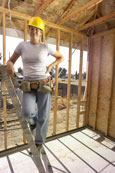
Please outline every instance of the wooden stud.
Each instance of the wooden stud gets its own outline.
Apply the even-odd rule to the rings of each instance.
[[[83,39],[82,37],[80,48],[80,58],[79,71],[79,79],[78,83],[79,81],[78,86],[78,98],[77,107],[77,111],[76,124],[77,129],[79,126],[79,121],[80,107],[81,93],[82,79],[82,72],[83,58]]]
[[[73,35],[71,32],[70,36],[69,49],[69,59],[68,74],[68,79],[67,94],[67,107],[66,122],[66,131],[68,131],[69,127],[69,113],[70,103],[70,99],[71,85],[71,72],[72,58],[72,47]]]
[[[4,81],[3,82],[3,92],[4,90],[3,96],[4,94],[3,99],[3,103],[4,117],[4,131],[5,129],[4,134],[4,144],[6,150],[7,148],[7,130],[6,132],[7,128],[7,103],[6,105],[7,101],[7,98],[5,94],[6,94],[6,87]],[[5,66],[6,62],[6,15],[7,14],[3,13],[3,63]]]
[[[24,41],[27,41],[27,32],[28,28],[27,21],[26,19],[24,22]],[[24,145],[26,143],[26,139],[24,133],[23,134],[23,139]]]
[[[81,13],[83,13],[83,12],[88,10],[93,7],[102,2],[104,0],[92,0],[90,1],[85,5],[79,9],[78,9],[75,11],[71,13],[71,14],[64,18],[62,20],[60,23],[60,24],[64,24],[65,23],[69,20],[75,17]]]
[[[58,107],[57,103],[58,97],[58,79],[59,65],[57,65],[56,68],[56,74],[55,78],[56,82],[55,95],[55,100],[54,104],[55,102],[54,109],[54,115],[53,128],[53,134],[56,134],[56,130],[57,118],[57,111]],[[58,28],[57,33],[57,46],[56,44],[57,48],[57,51],[59,51],[60,41],[60,31]]]
[[[5,66],[6,62],[6,16],[4,12],[3,14],[3,63]]]
[[[43,41],[44,43],[46,39],[45,36],[45,28],[44,26],[43,37]]]
[[[92,82],[93,68],[93,50],[94,40],[91,38],[89,38],[88,41],[88,70],[87,85],[87,90],[86,101],[87,99],[86,108],[86,118],[85,116],[86,120],[86,124],[89,124],[90,110],[90,105],[91,91]]]
[[[24,41],[27,41],[27,35],[28,29],[27,20],[25,20],[24,23]]]

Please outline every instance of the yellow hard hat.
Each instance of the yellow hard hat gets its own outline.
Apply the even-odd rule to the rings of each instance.
[[[32,17],[29,21],[29,25],[28,23],[29,26],[33,26],[42,30],[43,32],[44,30],[44,24],[43,20],[39,17],[35,16],[36,17]]]

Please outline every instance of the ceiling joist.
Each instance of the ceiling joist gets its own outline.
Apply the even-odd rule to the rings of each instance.
[[[60,23],[61,24],[62,24],[75,17],[81,13],[88,10],[93,7],[102,2],[104,0],[93,0],[89,2],[85,5],[79,9],[78,9],[72,13],[68,16],[62,19]]]
[[[42,12],[42,11],[46,9],[47,8],[49,4],[50,4],[55,0],[46,0],[39,8],[39,5],[36,9],[36,14],[34,15],[39,16]]]
[[[72,8],[74,5],[78,0],[72,0],[66,9],[60,17],[60,18],[64,18],[67,14]]]
[[[77,0],[72,0],[66,9],[59,18],[56,22],[56,24],[60,24],[60,21],[62,20],[58,20],[64,17],[66,14],[67,16],[67,14],[70,10],[70,8],[71,10],[76,1],[79,1]],[[49,29],[46,35],[46,39],[47,39],[49,35],[52,30],[53,29]]]
[[[100,18],[95,20],[80,27],[79,31],[86,29],[93,26],[94,25],[96,25],[106,21],[110,19],[115,17],[115,12],[113,12]]]

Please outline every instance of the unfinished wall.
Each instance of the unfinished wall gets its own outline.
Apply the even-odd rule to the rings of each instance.
[[[112,137],[115,137],[115,42],[114,44],[115,36],[115,30],[112,30],[102,34],[103,35],[98,35],[94,37],[89,38],[89,82],[88,95],[89,99],[88,108],[88,122],[89,126],[93,127],[93,128],[105,133],[105,135],[108,135]]]

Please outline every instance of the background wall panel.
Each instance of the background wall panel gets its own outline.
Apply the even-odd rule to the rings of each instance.
[[[114,57],[115,59],[114,52],[114,37],[115,33],[107,32],[107,34],[101,35],[92,39],[94,39],[93,49],[91,46],[91,50],[89,47],[89,51],[93,51],[92,56],[94,57],[89,59],[93,61],[92,62],[92,67],[93,65],[91,76],[90,94],[89,103],[89,125],[93,127],[93,128],[105,133],[105,135],[109,134],[110,136],[115,137],[115,88],[115,72],[113,73],[115,67],[114,64]]]

